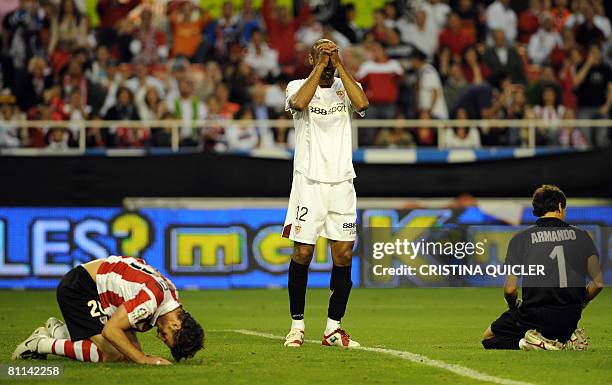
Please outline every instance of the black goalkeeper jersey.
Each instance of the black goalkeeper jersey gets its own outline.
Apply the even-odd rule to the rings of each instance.
[[[580,305],[585,302],[586,296],[587,261],[591,255],[597,255],[597,251],[591,238],[586,231],[577,228],[555,218],[539,218],[535,225],[515,235],[510,241],[505,262],[506,265],[543,265],[545,276],[522,276],[522,306],[526,308],[548,306],[561,307],[573,305]]]

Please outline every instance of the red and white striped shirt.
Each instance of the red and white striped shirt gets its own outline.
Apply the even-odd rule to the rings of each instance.
[[[110,256],[99,267],[96,278],[96,285],[102,307],[107,316],[111,316],[123,304],[127,312],[130,325],[138,331],[145,331],[155,325],[157,318],[181,306],[178,300],[178,293],[174,284],[164,277],[154,268],[147,264],[143,259],[131,257],[115,256]]]

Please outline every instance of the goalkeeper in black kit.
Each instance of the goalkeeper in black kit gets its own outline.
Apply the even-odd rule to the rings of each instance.
[[[509,308],[485,330],[482,342],[485,349],[559,350],[586,350],[588,345],[587,338],[583,329],[578,327],[583,308],[600,293],[604,285],[597,251],[591,238],[588,233],[565,222],[566,210],[566,196],[557,186],[544,185],[535,191],[532,202],[534,215],[539,217],[534,225],[515,235],[510,241],[505,264],[525,266],[534,265],[543,265],[545,276],[522,276],[522,300],[518,298],[518,286],[519,276],[507,275],[504,285],[504,296]]]

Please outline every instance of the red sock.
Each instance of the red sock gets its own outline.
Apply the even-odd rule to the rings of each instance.
[[[68,358],[84,362],[103,362],[103,354],[93,342],[89,340],[83,340],[74,342],[66,339],[57,339],[53,342],[52,349],[52,353],[56,355],[68,357]]]

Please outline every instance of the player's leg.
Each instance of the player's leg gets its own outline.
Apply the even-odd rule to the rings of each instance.
[[[350,339],[349,335],[340,327],[340,323],[345,313],[352,285],[351,274],[354,242],[356,235],[356,204],[355,191],[351,180],[332,185],[332,192],[330,196],[330,210],[325,222],[322,235],[330,240],[333,264],[330,282],[330,296],[328,310],[328,317],[322,344],[326,346],[332,345],[346,347],[355,347],[360,345],[355,341]]]
[[[509,310],[505,312],[487,328],[483,334],[482,344],[485,349],[493,349],[516,350],[520,349],[519,343],[528,329],[521,326],[517,319],[516,311]]]
[[[56,292],[57,300],[66,325],[56,319],[50,318],[45,325],[49,328],[39,328],[25,341],[17,347],[14,356],[18,355],[22,358],[37,354],[42,355],[53,354],[81,361],[96,362],[103,360],[116,360],[116,354],[101,338],[101,333],[106,316],[100,305],[95,282],[82,266],[78,266],[67,273],[60,282]]]
[[[314,251],[314,246],[318,238],[327,212],[322,203],[325,199],[325,185],[309,180],[299,173],[295,173],[292,186],[287,214],[283,230],[283,237],[288,238],[294,241],[294,247],[288,271],[288,289],[291,319],[292,319],[290,331],[286,338],[285,346],[298,347],[303,344],[305,327],[304,320],[305,299],[308,277],[308,271]]]

